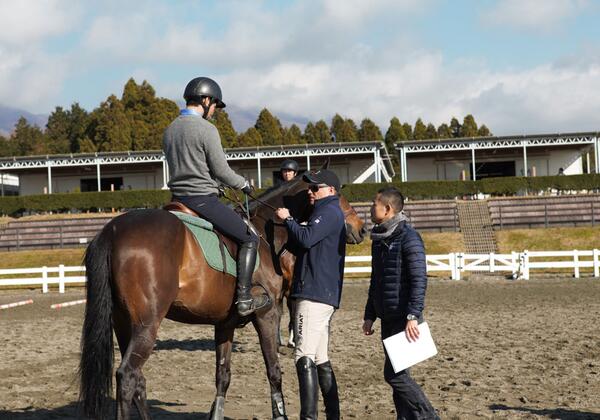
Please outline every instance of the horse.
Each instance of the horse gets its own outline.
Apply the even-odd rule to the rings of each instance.
[[[127,212],[111,220],[87,247],[85,255],[87,302],[83,326],[79,370],[81,407],[84,415],[97,419],[108,418],[114,358],[113,335],[114,329],[122,359],[116,371],[116,419],[129,419],[133,404],[143,420],[151,419],[146,396],[146,381],[141,369],[153,350],[160,322],[165,318],[184,323],[214,325],[216,353],[216,394],[210,413],[210,420],[224,420],[224,402],[230,379],[230,367],[234,329],[251,321],[257,332],[271,390],[272,418],[278,420],[287,419],[282,391],[281,373],[277,352],[277,340],[280,316],[279,305],[274,304],[242,319],[238,316],[234,303],[236,281],[234,277],[211,268],[192,234],[176,215],[161,209],[146,209]],[[299,177],[251,201],[248,207],[250,218],[260,237],[259,253],[260,264],[252,279],[278,304],[286,291],[283,278],[291,276],[290,253],[284,252],[287,239],[287,230],[284,224],[273,220],[275,207],[288,207],[294,217],[305,218],[308,211],[307,184]],[[365,234],[362,225],[357,229],[353,226],[349,235],[359,239]],[[226,245],[235,252],[233,241],[222,238]]]

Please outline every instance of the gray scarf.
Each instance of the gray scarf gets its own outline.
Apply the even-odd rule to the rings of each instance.
[[[373,241],[382,240],[388,238],[396,229],[400,222],[409,220],[403,212],[398,213],[390,219],[380,224],[375,225],[372,229],[370,237]]]

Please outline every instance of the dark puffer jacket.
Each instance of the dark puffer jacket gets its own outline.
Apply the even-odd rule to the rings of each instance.
[[[377,318],[387,321],[406,320],[406,315],[412,314],[420,318],[422,314],[427,284],[426,259],[423,242],[418,232],[404,222],[400,222],[392,234],[387,239],[373,241],[372,248],[372,272],[368,300],[366,305],[364,319],[373,321]]]

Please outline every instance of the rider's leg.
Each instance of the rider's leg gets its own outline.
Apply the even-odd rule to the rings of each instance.
[[[237,307],[239,315],[246,316],[270,303],[268,296],[262,294],[254,299],[250,293],[252,285],[252,276],[256,262],[256,258],[259,239],[248,227],[239,214],[218,200],[216,194],[206,196],[195,196],[173,197],[175,201],[179,201],[198,212],[201,216],[212,223],[217,230],[236,241],[239,245],[237,264]]]

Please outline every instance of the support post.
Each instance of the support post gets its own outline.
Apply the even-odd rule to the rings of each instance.
[[[306,157],[307,171],[310,171],[311,169],[310,152],[307,148],[306,153]]]
[[[475,155],[475,151],[474,144],[471,144],[471,149],[472,167],[472,180],[475,181],[476,181],[476,168]]]
[[[0,176],[1,178],[0,182],[1,192],[1,196],[4,196],[4,172],[0,172]]]
[[[257,152],[256,157],[257,157],[257,161],[258,179],[258,188],[262,188],[262,181],[261,160],[261,156],[260,152]]]
[[[529,257],[528,250],[524,250],[521,257],[522,259],[522,268],[523,278],[524,280],[528,280],[530,279],[529,266]]]
[[[527,141],[526,140],[522,140],[523,149],[524,167],[524,175],[525,177],[529,176],[527,174],[528,167],[527,156],[526,145]]]
[[[600,278],[600,252],[598,249],[594,249],[593,252],[593,263],[594,277],[598,278],[599,276]]]
[[[59,293],[65,293],[65,273],[64,266],[65,265],[61,264],[59,266],[59,274],[58,272],[59,278]]]
[[[42,269],[42,292],[44,293],[48,293],[48,273],[47,266],[43,266]]]
[[[492,251],[489,255],[489,269],[490,273],[494,273],[495,271],[495,253],[493,252]]]
[[[96,163],[97,181],[97,191],[101,191],[101,180],[100,165],[100,161],[97,157],[96,159]]]
[[[165,157],[163,156],[162,164],[163,178],[163,185],[162,189],[168,189],[168,184],[167,186],[168,180],[168,167],[167,162]]]
[[[48,189],[48,194],[52,194],[52,183],[51,172],[51,168],[50,161],[47,161],[47,165]]]
[[[580,278],[579,256],[578,250],[574,250],[573,256],[574,266],[574,276],[576,279]]]
[[[596,174],[600,173],[599,169],[600,159],[600,142],[598,136],[596,136],[594,143],[594,152],[595,172]]]

